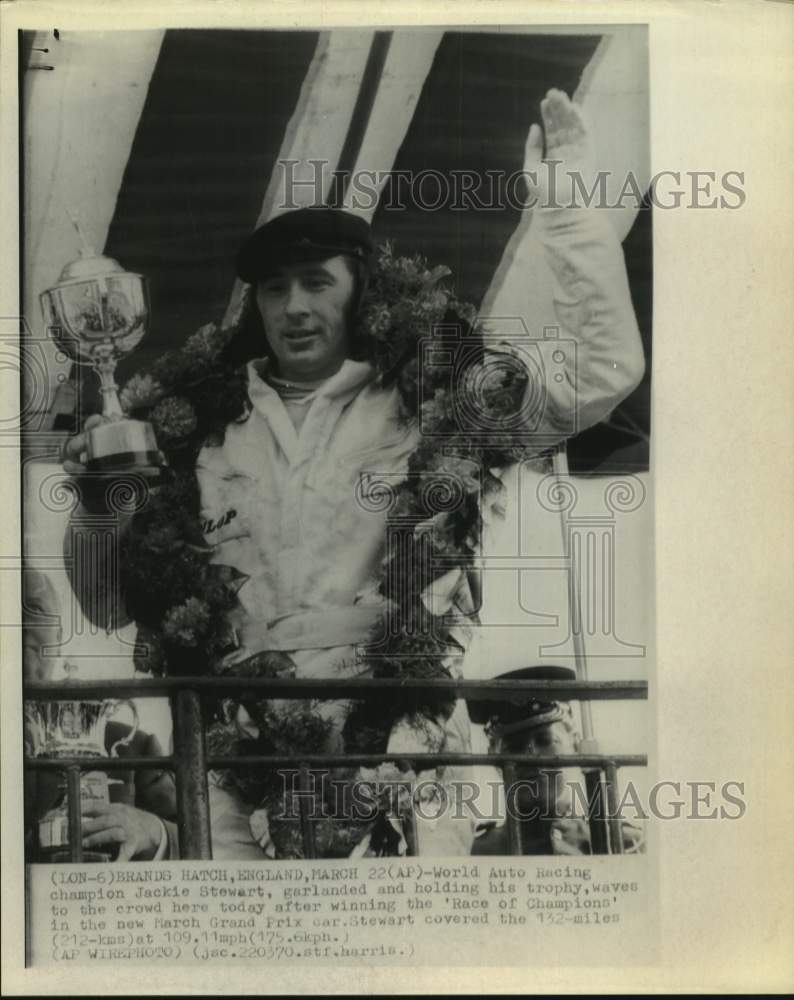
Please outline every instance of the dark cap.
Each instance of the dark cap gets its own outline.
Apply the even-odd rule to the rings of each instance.
[[[504,697],[498,700],[468,700],[468,708],[471,721],[481,725],[488,724],[499,727],[503,732],[515,729],[529,729],[571,717],[569,702],[541,700],[535,695],[522,696],[518,694],[508,699]],[[492,679],[503,681],[525,680],[540,681],[568,681],[577,679],[576,671],[572,668],[559,666],[532,666],[510,671]]]
[[[282,266],[286,266],[303,261],[323,260],[333,256],[346,255],[368,263],[374,247],[370,226],[363,218],[345,211],[322,206],[294,210],[275,217],[254,231],[243,244],[237,255],[236,269],[239,277],[246,282],[253,283]]]

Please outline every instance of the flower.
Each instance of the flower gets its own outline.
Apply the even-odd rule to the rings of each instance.
[[[389,308],[384,304],[381,303],[370,306],[364,313],[362,319],[362,325],[366,334],[377,339],[383,337],[390,330],[392,322],[392,317]]]
[[[425,271],[423,275],[423,291],[428,292],[432,290],[439,281],[451,275],[451,271],[446,265],[441,265],[432,269],[432,271]]]
[[[182,353],[187,356],[204,361],[213,361],[225,344],[226,339],[225,334],[213,323],[208,323],[199,328],[195,333],[188,338],[182,349]]]
[[[456,312],[460,319],[472,327],[475,327],[477,322],[477,310],[471,303],[465,302],[456,299],[450,303],[450,307]]]
[[[458,551],[458,547],[455,543],[454,535],[455,527],[451,512],[441,511],[416,525],[414,531],[414,536],[428,535],[435,550],[440,553],[449,554]]]
[[[119,397],[122,409],[128,414],[138,409],[151,407],[162,397],[164,390],[160,383],[149,374],[136,374],[129,379],[120,392]]]
[[[167,397],[158,403],[151,414],[151,419],[157,433],[167,440],[176,441],[187,437],[197,427],[197,416],[191,402],[181,397]]]
[[[435,455],[429,464],[429,469],[438,477],[440,486],[450,490],[454,486],[459,487],[467,493],[474,493],[480,490],[480,469],[478,464],[469,458],[451,454],[442,454]]]
[[[191,646],[196,645],[209,624],[210,620],[210,610],[206,602],[196,597],[189,597],[184,603],[170,610],[166,616],[163,625],[163,633],[168,639],[181,645]]]
[[[430,397],[423,400],[420,407],[420,423],[424,434],[438,433],[456,414],[455,400],[449,390],[444,388],[438,388]]]

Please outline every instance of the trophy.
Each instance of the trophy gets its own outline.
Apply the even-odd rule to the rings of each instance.
[[[138,730],[138,715],[134,703],[127,699],[101,701],[82,701],[25,702],[25,752],[30,756],[54,759],[79,757],[100,759],[118,756],[118,750],[132,741]],[[48,772],[40,772],[37,787],[38,804],[44,813],[37,818],[39,849],[42,859],[52,863],[69,860],[68,809],[62,781],[52,779]],[[81,773],[80,782],[81,805],[109,803],[109,785],[112,781],[101,769]],[[105,732],[108,721],[125,705],[132,711],[133,723],[129,733],[106,748]],[[82,853],[84,861],[110,861],[110,851],[87,851]]]
[[[124,471],[145,467],[160,469],[166,464],[163,454],[159,451],[153,429],[148,422],[125,418],[122,413],[115,376],[117,361],[135,349],[146,333],[149,311],[147,283],[144,276],[125,271],[117,261],[97,253],[87,242],[75,214],[69,213],[81,242],[80,256],[63,267],[57,284],[40,296],[46,325],[61,350],[75,363],[92,366],[99,376],[103,415],[113,421],[89,430],[86,467],[91,472]]]

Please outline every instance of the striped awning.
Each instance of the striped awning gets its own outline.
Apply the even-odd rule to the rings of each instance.
[[[400,178],[424,176],[424,200],[460,174],[507,176],[521,169],[528,126],[540,119],[539,102],[550,86],[577,94],[592,122],[599,165],[648,180],[647,46],[643,27],[613,26],[607,29],[522,28],[487,31],[429,29],[302,31],[193,30],[63,34],[49,45],[52,72],[25,74],[25,310],[34,335],[43,335],[37,300],[77,251],[66,209],[76,207],[93,242],[129,269],[147,274],[152,292],[151,334],[119,371],[121,377],[182,341],[201,325],[233,314],[240,291],[231,266],[237,246],[256,224],[283,208],[286,180],[297,204],[351,197],[350,172],[371,172],[379,199],[355,209],[371,217],[377,239],[394,239],[399,252],[423,252],[431,262],[448,264],[464,297],[476,302],[510,301],[510,280],[533,288],[532,274],[511,275],[511,240],[522,222],[520,209],[508,203],[476,209],[441,197],[432,211],[399,192]],[[570,448],[573,469],[646,468],[650,413],[650,364],[645,381],[605,425],[586,431]],[[612,213],[625,249],[632,293],[646,349],[650,357],[651,263],[650,212],[629,207]],[[530,328],[554,321],[539,270],[526,317]],[[91,408],[90,393],[82,395],[82,409]]]

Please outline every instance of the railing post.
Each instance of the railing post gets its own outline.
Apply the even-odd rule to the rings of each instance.
[[[515,806],[515,799],[517,792],[516,768],[514,763],[510,762],[504,764],[502,768],[505,793],[505,803],[506,819],[505,823],[508,835],[508,841],[511,855],[518,856],[523,854],[521,828],[517,810]]]
[[[67,769],[67,802],[70,857],[71,863],[81,863],[83,859],[82,838],[81,793],[81,773],[79,767],[71,766]]]
[[[178,826],[181,858],[208,860],[212,857],[209,811],[209,797],[204,724],[200,694],[194,689],[180,689],[172,696],[173,735]]]
[[[411,857],[415,857],[419,855],[419,841],[418,826],[414,807],[413,796],[414,792],[413,783],[409,781],[408,788],[410,799],[410,806],[401,823],[402,830],[406,843],[406,856]]]
[[[584,773],[588,804],[588,822],[590,833],[592,854],[609,854],[609,842],[605,799],[601,768],[587,769]]]
[[[618,815],[618,790],[617,768],[614,763],[610,762],[605,765],[605,781],[608,823],[611,854],[624,854],[624,848],[621,821]]]
[[[315,859],[317,855],[314,825],[311,816],[315,805],[314,794],[314,783],[306,766],[302,764],[299,769],[298,781],[299,785],[299,807],[300,823],[304,856],[308,859]]]

